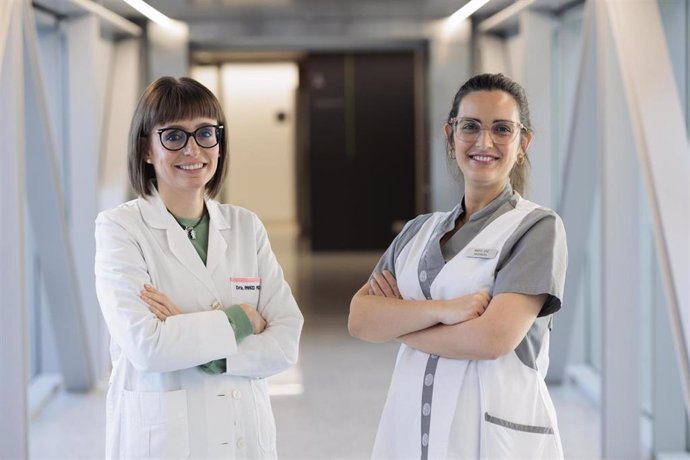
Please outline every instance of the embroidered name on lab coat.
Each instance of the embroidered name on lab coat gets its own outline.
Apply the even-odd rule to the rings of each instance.
[[[493,248],[468,248],[466,255],[468,257],[475,258],[490,259],[494,258],[498,254],[498,250]]]

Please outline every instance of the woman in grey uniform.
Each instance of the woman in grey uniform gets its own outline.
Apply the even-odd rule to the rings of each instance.
[[[458,90],[444,127],[449,157],[455,160],[464,178],[464,195],[453,210],[418,216],[407,224],[379,261],[369,281],[353,296],[348,324],[351,335],[374,343],[397,339],[401,345],[373,451],[373,458],[516,458],[563,458],[555,411],[544,382],[548,364],[549,333],[553,314],[560,309],[567,262],[565,232],[560,218],[552,211],[522,198],[529,164],[528,149],[533,136],[527,100],[522,87],[501,74],[485,74],[473,77]]]

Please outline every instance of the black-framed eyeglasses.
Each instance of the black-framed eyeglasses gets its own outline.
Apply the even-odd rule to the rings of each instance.
[[[174,151],[178,151],[186,147],[190,137],[194,138],[198,146],[204,148],[212,148],[219,144],[222,137],[224,126],[220,125],[206,125],[198,128],[192,132],[187,132],[179,128],[165,128],[157,130],[161,143],[167,150]]]
[[[514,121],[497,121],[486,127],[476,120],[469,118],[451,118],[448,123],[453,127],[453,131],[456,137],[461,141],[470,143],[475,142],[479,138],[481,131],[488,130],[493,144],[502,145],[508,144],[514,140],[519,132],[526,127],[521,123]]]

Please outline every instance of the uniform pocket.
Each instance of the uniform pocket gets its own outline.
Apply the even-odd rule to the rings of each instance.
[[[274,452],[276,447],[276,431],[275,420],[272,411],[268,390],[267,383],[265,379],[250,380],[254,399],[257,428],[257,432],[259,444],[262,449],[267,452]]]
[[[181,459],[188,458],[190,454],[189,428],[186,390],[181,390],[166,392],[138,392],[123,390],[124,425],[121,450],[126,458],[140,458]]]
[[[546,426],[530,425],[517,423],[484,413],[484,442],[482,459],[556,459],[561,458],[555,437],[553,428]]]

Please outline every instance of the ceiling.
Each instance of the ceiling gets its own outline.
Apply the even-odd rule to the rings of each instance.
[[[448,17],[470,0],[145,0],[152,6],[170,18],[187,22],[190,26],[192,49],[236,49],[249,48],[272,49],[306,49],[322,46],[403,46],[426,39],[429,24]],[[123,0],[89,0],[93,4],[98,4],[124,17],[141,21],[144,17]],[[535,0],[529,8],[558,13],[585,0]],[[70,10],[79,9],[79,0],[34,0],[34,3],[68,16],[72,15]],[[516,0],[491,0],[472,15],[473,20],[480,21],[513,4]],[[493,32],[509,35],[517,31],[517,16],[500,29]]]
[[[149,4],[171,18],[186,21],[237,19],[241,18],[257,20],[287,19],[292,20],[317,19],[364,20],[407,20],[428,21],[447,18],[470,0],[146,0]],[[511,4],[516,0],[491,0],[474,14],[477,19],[484,19]],[[551,11],[558,11],[572,4],[583,3],[585,0],[537,0],[531,7]],[[122,0],[93,0],[124,16],[139,16],[141,15]]]
[[[189,21],[226,18],[279,19],[297,19],[339,18],[348,20],[357,19],[378,19],[382,18],[432,20],[447,17],[464,4],[467,0],[148,0],[149,4],[172,18]],[[121,0],[101,0],[104,5],[123,14],[132,13],[132,9]]]

